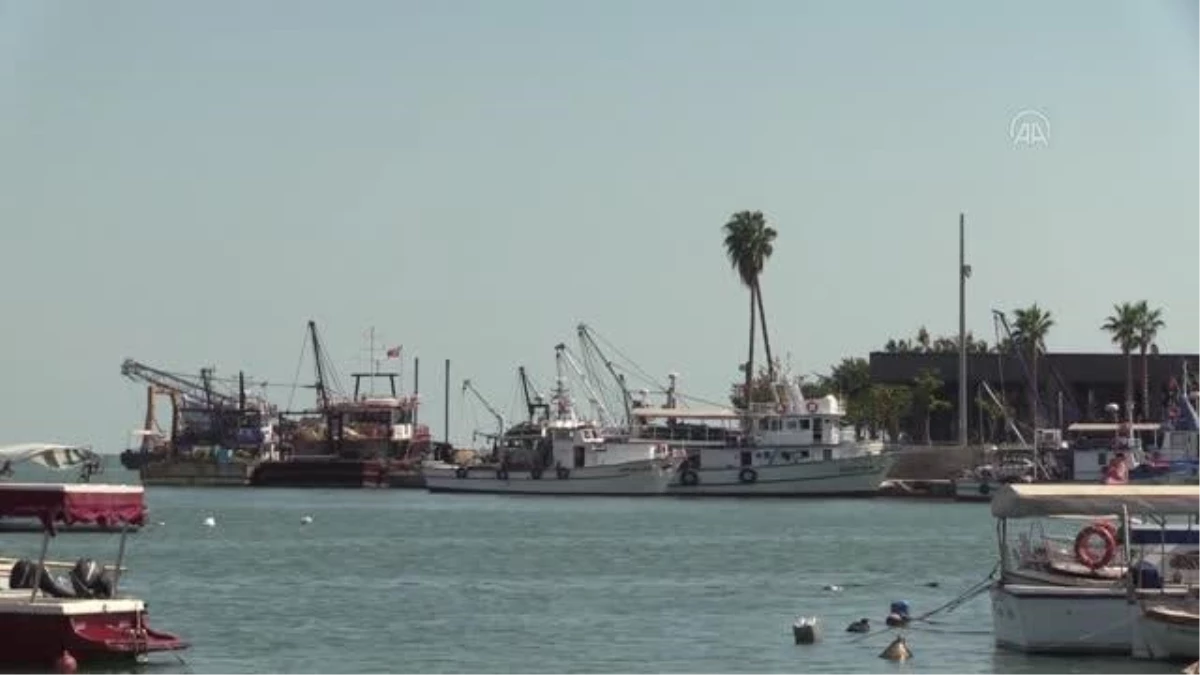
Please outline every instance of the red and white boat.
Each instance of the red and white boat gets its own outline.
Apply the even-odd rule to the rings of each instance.
[[[146,515],[143,486],[93,484],[0,483],[0,518],[35,518],[41,522],[44,534],[39,560],[0,558],[0,580],[0,635],[4,635],[6,647],[0,651],[0,665],[50,666],[73,660],[77,664],[124,660],[145,661],[150,653],[187,649],[188,643],[178,637],[148,628],[144,601],[118,593],[128,529],[142,525]],[[120,527],[121,539],[116,564],[105,567],[85,558],[71,564],[46,561],[48,545],[62,525],[94,524],[103,528]],[[54,573],[67,571],[65,580]]]

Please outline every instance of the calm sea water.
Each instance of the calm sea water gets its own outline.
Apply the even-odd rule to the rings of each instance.
[[[835,501],[620,499],[431,495],[417,491],[354,491],[149,488],[153,525],[131,539],[125,588],[148,599],[152,626],[184,635],[195,645],[179,660],[156,654],[152,672],[242,673],[493,672],[861,673],[1178,672],[1180,667],[1115,659],[1030,658],[994,650],[986,595],[940,617],[942,623],[907,633],[915,658],[903,666],[877,658],[892,636],[888,632],[864,638],[843,631],[849,622],[864,616],[881,628],[891,600],[906,599],[917,614],[943,604],[986,576],[994,562],[993,526],[986,506],[877,499]],[[116,554],[116,536],[74,535],[56,540],[51,555],[58,560],[88,554],[110,561]],[[817,615],[825,627],[824,641],[812,646],[794,646],[789,626],[798,615]],[[9,546],[36,555],[37,535],[6,535]],[[211,514],[215,529],[200,524]]]

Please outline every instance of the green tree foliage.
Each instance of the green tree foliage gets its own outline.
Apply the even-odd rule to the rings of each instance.
[[[944,383],[937,373],[928,369],[922,369],[913,380],[912,389],[912,403],[913,413],[923,420],[923,436],[926,443],[931,443],[930,427],[932,415],[937,412],[950,409],[950,403],[940,396]]]

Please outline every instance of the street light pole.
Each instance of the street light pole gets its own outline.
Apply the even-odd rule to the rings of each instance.
[[[971,274],[971,267],[965,263],[965,215],[960,212],[959,229],[959,376],[959,400],[958,404],[959,420],[958,428],[959,432],[959,445],[965,447],[968,442],[968,404],[967,360],[968,350],[966,331],[966,282]]]

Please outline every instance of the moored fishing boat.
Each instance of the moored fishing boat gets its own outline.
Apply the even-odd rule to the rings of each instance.
[[[489,493],[593,496],[650,496],[663,495],[682,458],[672,454],[667,444],[608,437],[602,428],[577,416],[564,382],[560,377],[549,406],[541,406],[549,416],[517,424],[500,435],[491,458],[484,462],[458,465],[442,462],[427,462],[422,469],[427,489],[433,492]]]
[[[0,634],[5,635],[5,648],[0,651],[0,665],[48,668],[66,655],[84,665],[113,660],[146,661],[150,653],[183,650],[189,646],[184,639],[148,627],[145,601],[119,593],[124,564],[128,526],[140,526],[145,518],[144,489],[140,486],[88,484],[0,483],[0,517],[35,518],[43,525],[43,539],[39,558],[7,559],[7,581],[0,590]],[[121,543],[115,564],[106,568],[89,559],[82,559],[73,564],[49,562],[46,557],[50,541],[59,528],[83,523],[121,526]],[[50,572],[64,567],[70,570],[64,583]]]
[[[998,488],[991,503],[992,514],[998,521],[999,577],[991,587],[994,640],[999,647],[1029,653],[1058,653],[1131,655],[1135,641],[1131,626],[1130,605],[1139,601],[1175,602],[1196,597],[1198,578],[1194,562],[1199,542],[1200,486],[1085,485],[1079,484],[1009,484]],[[1066,542],[1045,534],[1045,530],[1079,518],[1093,520]],[[1008,539],[1013,519],[1038,519],[1034,533],[1019,536],[1016,547]]]
[[[684,452],[689,458],[668,486],[668,494],[683,496],[767,496],[876,497],[896,458],[884,450],[883,442],[857,440],[841,426],[846,411],[834,396],[805,399],[797,383],[783,383],[779,404],[753,404],[748,411],[634,408],[633,416],[641,422],[634,430],[636,436],[665,440],[672,449]]]

